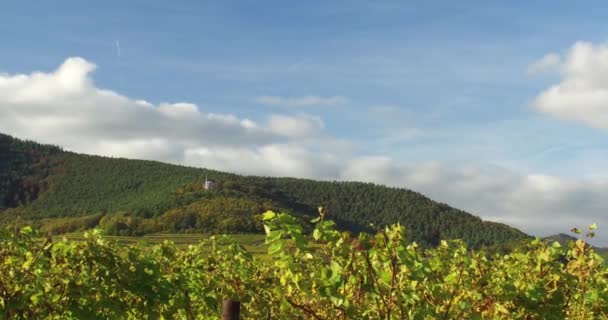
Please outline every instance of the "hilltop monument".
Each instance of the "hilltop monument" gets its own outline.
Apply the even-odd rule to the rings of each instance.
[[[205,181],[203,185],[203,188],[206,190],[211,190],[215,188],[216,186],[216,185],[215,181],[211,180],[208,179],[207,175],[205,175]]]

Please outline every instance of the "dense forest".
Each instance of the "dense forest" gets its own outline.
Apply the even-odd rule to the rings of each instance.
[[[49,232],[56,233],[75,231],[100,226],[109,234],[134,235],[156,232],[182,232],[229,233],[263,232],[259,214],[268,210],[288,212],[305,220],[317,213],[317,208],[321,205],[341,229],[354,232],[365,231],[395,223],[403,223],[410,239],[424,245],[437,245],[441,239],[461,239],[472,248],[498,245],[524,239],[527,235],[518,230],[503,224],[485,221],[468,213],[434,201],[414,191],[356,182],[317,181],[304,179],[245,176],[211,170],[174,165],[151,161],[120,159],[86,155],[63,151],[59,148],[21,140],[0,134],[0,221],[6,223],[24,223],[36,225]],[[207,190],[202,186],[206,178],[216,181],[214,188]]]
[[[49,174],[50,162],[54,157],[62,152],[60,148],[53,146],[43,145],[30,141],[24,141],[0,134],[0,210],[9,207],[14,207],[20,205],[26,205],[36,198],[38,194],[46,189],[46,178]]]

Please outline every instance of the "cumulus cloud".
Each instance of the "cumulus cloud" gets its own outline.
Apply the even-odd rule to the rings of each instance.
[[[255,102],[262,105],[272,106],[287,107],[299,107],[322,106],[335,106],[344,104],[348,102],[348,98],[341,96],[336,96],[326,97],[314,96],[292,97],[270,96],[259,96],[254,99]]]
[[[571,47],[564,59],[559,65],[562,76],[561,81],[538,94],[533,102],[533,107],[537,110],[560,119],[578,121],[592,127],[604,129],[608,129],[608,46],[601,44],[595,44],[587,42],[578,42]],[[557,64],[550,61],[546,63]]]
[[[205,147],[256,148],[271,144],[285,143],[294,138],[305,138],[311,135],[318,136],[324,127],[320,119],[305,115],[290,116],[286,115],[271,115],[262,123],[230,114],[203,113],[198,106],[186,102],[153,104],[143,100],[132,99],[112,91],[96,88],[91,75],[97,66],[81,58],[70,58],[54,71],[12,75],[0,75],[0,126],[3,132],[47,143],[59,144],[69,149],[77,151],[112,156],[135,157],[176,162],[181,162],[190,150]]]
[[[528,67],[528,73],[533,75],[542,73],[556,69],[560,65],[561,59],[560,55],[555,53],[549,53],[544,56],[540,59],[536,61]]]

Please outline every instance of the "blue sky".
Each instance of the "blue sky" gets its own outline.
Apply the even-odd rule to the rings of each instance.
[[[554,101],[576,95],[539,98],[549,88],[572,79],[595,79],[603,75],[602,64],[585,74],[567,69],[576,62],[577,43],[588,42],[594,55],[601,57],[608,32],[605,21],[608,5],[599,0],[582,4],[570,1],[292,1],[97,1],[5,1],[0,4],[0,29],[3,41],[0,51],[0,72],[7,78],[35,72],[51,73],[71,57],[79,57],[98,68],[82,77],[94,81],[94,88],[108,90],[133,100],[142,99],[155,106],[184,102],[192,104],[203,114],[218,114],[283,128],[293,120],[299,131],[264,133],[265,138],[229,151],[262,159],[280,145],[272,155],[289,164],[283,172],[264,168],[222,164],[227,161],[192,160],[191,154],[209,154],[227,146],[222,137],[180,136],[179,140],[162,135],[151,137],[148,142],[190,146],[175,149],[178,155],[162,152],[125,153],[120,137],[101,136],[102,124],[96,132],[101,148],[88,148],[43,130],[35,133],[25,125],[9,127],[3,131],[65,146],[76,151],[153,159],[255,174],[288,175],[327,179],[360,179],[412,188],[485,217],[525,227],[522,216],[512,217],[514,208],[529,207],[532,200],[511,197],[532,177],[541,176],[559,180],[557,188],[575,200],[592,199],[585,218],[574,223],[601,219],[608,206],[589,186],[604,186],[608,177],[606,127],[593,119],[603,119],[605,109],[592,105],[595,115],[581,115],[574,105],[559,106]],[[503,171],[517,183],[494,188],[505,193],[476,206],[454,186],[447,191],[437,187],[458,178],[471,179],[470,166],[490,182],[493,175]],[[538,60],[551,53],[561,56],[559,62],[541,68],[540,72],[529,71]],[[552,216],[551,189],[536,185],[533,189],[549,197],[539,216]],[[536,226],[529,232],[569,231],[569,220],[548,227]],[[353,163],[360,164],[376,158],[374,166],[354,175]],[[129,132],[122,142],[141,143],[146,137],[141,130],[140,135]],[[441,166],[422,180],[412,174],[430,166]],[[142,124],[125,124],[125,131],[138,131]],[[491,204],[492,199],[507,199],[517,204]],[[108,118],[106,128],[117,126],[118,119]],[[37,115],[50,117],[51,111],[42,108]],[[393,181],[392,169],[404,176]],[[109,106],[100,104],[99,109],[115,110]],[[65,135],[81,133],[66,129]],[[300,159],[313,159],[308,163],[299,163]],[[49,107],[59,102],[48,100]],[[273,133],[283,138],[268,138]]]

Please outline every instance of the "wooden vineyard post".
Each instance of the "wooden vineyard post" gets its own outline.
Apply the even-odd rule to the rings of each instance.
[[[229,299],[225,299],[223,302],[222,315],[222,320],[239,320],[240,318],[240,302]]]

